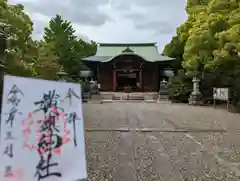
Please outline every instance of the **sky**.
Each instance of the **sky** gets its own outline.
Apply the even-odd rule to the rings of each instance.
[[[76,35],[87,41],[92,40],[98,43],[141,43],[157,42],[160,51],[162,51],[165,45],[170,42],[172,38],[176,33],[176,28],[187,19],[187,15],[185,11],[186,0],[9,0],[9,3],[14,4],[20,3],[25,6],[25,10],[32,18],[34,25],[34,32],[33,37],[36,39],[40,39],[43,33],[44,27],[48,25],[48,21],[57,14],[61,15],[66,20],[71,21],[76,31]]]

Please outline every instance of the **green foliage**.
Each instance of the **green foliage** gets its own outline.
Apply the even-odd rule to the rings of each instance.
[[[181,61],[182,66],[186,72],[186,76],[201,76],[203,89],[210,89],[213,87],[231,87],[233,92],[240,92],[236,85],[239,85],[239,78],[240,50],[240,4],[239,0],[188,0],[186,8],[188,15],[188,20],[177,29],[177,36],[173,37],[172,41],[165,48],[165,54],[177,58],[177,64]],[[178,81],[174,80],[172,83],[179,85]],[[234,97],[240,100],[240,98]]]
[[[73,80],[73,77],[77,75],[81,68],[81,63],[79,59],[95,54],[97,46],[95,42],[88,43],[80,39],[75,35],[75,31],[70,22],[63,20],[61,16],[58,15],[50,20],[49,25],[45,29],[43,40],[37,41],[32,40],[33,24],[29,16],[24,11],[24,6],[20,4],[14,5],[10,5],[7,0],[0,0],[0,49],[2,50],[0,56],[1,60],[3,59],[8,68],[7,71],[11,74],[21,76],[33,76],[45,79],[50,79],[52,80],[57,79],[57,73],[63,68],[70,76],[65,79],[69,80]],[[4,51],[6,39],[8,43],[7,50]]]
[[[236,53],[239,45],[240,36],[235,32],[239,32],[239,19],[236,15],[240,11],[239,6],[239,2],[235,0],[230,1],[222,0],[212,0],[205,3],[205,12],[194,13],[193,14],[191,10],[189,16],[194,16],[195,18],[192,22],[192,28],[188,32],[188,36],[184,50],[183,59],[184,57],[183,66],[189,74],[193,71],[197,73],[207,70],[212,70],[213,72],[219,62],[226,60],[226,61],[235,59],[236,61],[240,59],[239,58]],[[189,0],[189,2],[193,2]]]
[[[163,53],[166,56],[173,58],[176,58],[174,59],[176,60],[172,61],[171,68],[175,71],[176,71],[182,68],[181,63],[183,61],[183,57],[182,57],[184,50],[184,45],[180,40],[179,36],[175,36],[169,44],[165,46]]]
[[[32,31],[32,23],[30,19],[23,11],[23,6],[19,5],[9,5],[8,6],[7,1],[1,1],[0,6],[0,32],[2,36],[1,43],[1,45],[6,44],[9,46],[5,47],[1,47],[2,50],[6,48],[7,48],[7,51],[1,51],[2,55],[0,56],[3,61],[4,61],[8,68],[8,72],[14,75],[19,75],[28,76],[32,74],[31,70],[28,70],[24,61],[24,53],[28,45],[29,38]],[[11,42],[10,46],[5,42]]]
[[[58,61],[60,65],[64,68],[65,72],[69,73],[71,75],[76,74],[78,69],[79,69],[79,64],[75,60],[77,55],[76,50],[78,48],[77,39],[75,35],[74,36],[75,31],[72,26],[70,22],[66,21],[63,20],[61,16],[57,15],[56,16],[56,17],[51,19],[49,23],[49,27],[45,27],[44,38],[44,42],[48,44],[50,42],[53,46],[52,50],[54,54],[54,55],[58,57]]]
[[[192,81],[191,77],[185,76],[185,74],[184,70],[179,70],[178,74],[170,79],[168,83],[169,98],[172,100],[182,102],[187,102],[190,94],[192,91]]]
[[[43,39],[45,43],[51,43],[53,46],[53,53],[58,57],[58,61],[61,66],[63,67],[65,72],[72,76],[77,75],[81,67],[80,61],[79,60],[80,58],[92,55],[95,51],[94,43],[90,44],[85,42],[82,39],[78,40],[76,36],[75,35],[75,31],[72,26],[70,21],[63,20],[61,16],[57,15],[56,16],[56,17],[51,19],[49,23],[49,27],[46,27],[45,30],[44,35],[44,39]]]
[[[40,78],[54,80],[58,78],[57,74],[60,70],[60,66],[58,63],[58,57],[54,55],[53,50],[53,44],[49,43],[47,44],[39,44],[38,47],[38,53],[35,62],[34,66],[33,64],[35,70],[36,76]]]

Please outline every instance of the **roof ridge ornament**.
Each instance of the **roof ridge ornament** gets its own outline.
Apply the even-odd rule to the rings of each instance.
[[[131,49],[130,48],[128,45],[127,48],[122,51],[122,53],[132,53],[135,52]]]

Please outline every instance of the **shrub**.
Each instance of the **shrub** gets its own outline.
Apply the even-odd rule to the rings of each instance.
[[[188,102],[189,95],[191,94],[192,90],[192,78],[188,76],[186,76],[184,70],[179,70],[177,75],[169,79],[168,85],[169,99],[176,102],[181,102],[185,103]]]

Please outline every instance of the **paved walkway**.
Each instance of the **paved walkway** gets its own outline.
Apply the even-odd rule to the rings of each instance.
[[[177,104],[133,103],[111,103],[107,104],[84,104],[84,111],[86,135],[86,146],[88,166],[89,181],[190,181],[240,181],[240,115],[229,113],[224,110],[205,107],[194,107],[186,105]]]

